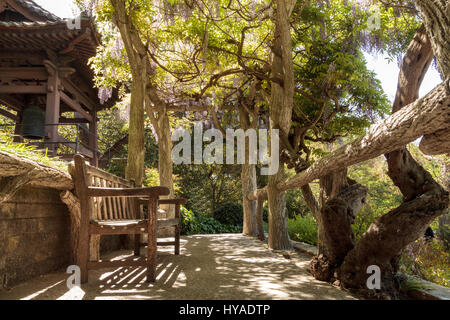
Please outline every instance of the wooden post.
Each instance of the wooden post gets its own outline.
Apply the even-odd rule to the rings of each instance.
[[[157,198],[150,197],[148,205],[148,245],[147,268],[147,282],[155,282],[156,278],[156,266],[157,244],[157,238],[156,234],[157,228],[156,224],[157,222]]]
[[[56,142],[58,142],[58,129],[60,109],[60,81],[57,69],[55,68],[46,68],[50,74],[47,83],[46,113],[45,122],[46,126],[45,133],[45,141],[49,143],[48,148],[49,154],[56,155],[57,146]]]
[[[84,159],[77,154],[74,158],[75,162],[75,179],[74,179],[77,195],[80,201],[80,227],[76,261],[81,273],[81,283],[85,283],[88,282],[88,271],[89,245],[90,240],[89,231],[89,223],[90,217],[89,217],[91,202],[87,193],[86,182],[86,175],[84,163]]]
[[[180,226],[181,220],[179,223],[175,225],[175,255],[179,255],[180,251]],[[180,205],[178,202],[175,206],[175,217],[176,219],[180,219]]]
[[[134,255],[136,256],[140,256],[141,240],[141,234],[135,234],[134,237]],[[143,208],[141,211],[141,206],[139,202],[135,200],[134,205],[135,205],[134,208],[133,212],[135,213],[135,219],[143,219],[144,214],[143,213]]]
[[[90,122],[89,129],[89,134],[90,132],[89,139],[89,147],[92,151],[93,153],[93,157],[89,163],[93,166],[98,167],[98,154],[97,149],[98,149],[97,128],[97,119],[96,106],[94,105],[91,113],[92,117],[92,122]]]

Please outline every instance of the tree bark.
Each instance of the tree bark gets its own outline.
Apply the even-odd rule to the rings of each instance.
[[[173,197],[174,193],[173,168],[173,163],[171,154],[172,148],[171,132],[170,127],[169,118],[166,112],[162,112],[158,119],[159,126],[158,124],[158,165],[160,185],[164,186],[169,188],[170,192],[168,196],[161,198],[169,198]],[[160,207],[167,212],[167,218],[175,218],[175,209],[174,205],[165,205]]]
[[[422,14],[427,33],[429,36],[432,47],[442,79],[447,80],[450,75],[450,5],[448,1],[428,0],[420,0],[416,2]],[[448,128],[436,132],[430,135],[425,135],[420,144],[420,150],[426,154],[431,155],[441,154],[450,152],[450,131]]]
[[[268,194],[267,191],[267,187],[266,187],[262,189],[256,189],[247,195],[248,200],[253,201],[257,201],[256,214],[256,226],[258,233],[258,237],[261,241],[265,241],[265,236],[263,226],[263,215],[264,203],[267,199]]]
[[[423,235],[428,225],[437,217],[443,214],[446,210],[448,206],[448,194],[436,190],[422,195],[414,200],[405,202],[399,207],[391,211],[373,223],[354,248],[347,255],[340,269],[340,279],[343,286],[347,288],[359,288],[366,289],[366,283],[368,276],[366,271],[369,265],[374,265],[380,267],[381,271],[381,290],[394,294],[398,288],[395,282],[395,276],[397,264],[396,258],[406,246]]]
[[[317,219],[319,209],[319,205],[309,185],[310,184],[307,184],[301,187],[301,189],[302,195],[304,199],[306,204],[312,213],[315,218]]]
[[[354,184],[350,185],[347,176],[347,169],[333,172],[320,179],[321,194],[320,195],[320,210],[317,211],[316,219],[318,224],[318,255],[311,260],[310,267],[310,271],[316,279],[324,281],[330,281],[336,277],[335,272],[342,263],[346,255],[354,246],[354,236],[351,227],[357,214],[365,202],[367,189],[359,184]]]
[[[244,162],[241,166],[241,179],[243,203],[243,234],[249,236],[258,237],[257,214],[257,201],[248,199],[248,195],[257,190],[256,175],[256,168],[255,164],[250,164],[249,137],[245,137],[245,151]],[[245,131],[252,127],[249,115],[243,108],[240,108],[240,126]],[[257,118],[252,120],[257,123]]]
[[[126,178],[134,181],[136,186],[141,186],[144,172],[145,148],[144,107],[145,103],[147,79],[147,69],[148,59],[145,46],[140,38],[137,30],[131,21],[130,13],[124,0],[111,0],[111,3],[114,8],[115,14],[113,20],[119,30],[127,53],[133,81],[131,92],[129,127],[128,158],[126,170]]]
[[[285,181],[278,183],[278,190],[286,190],[302,186],[333,171],[365,161],[395,150],[402,147],[426,134],[431,134],[442,129],[447,129],[450,116],[450,92],[449,81],[447,80],[438,86],[423,98],[419,99],[403,108],[389,117],[370,127],[365,135],[346,145],[337,149],[314,163],[314,164],[304,171]]]
[[[295,1],[276,0],[276,5],[277,11],[275,25],[275,33],[273,46],[272,63],[272,76],[283,80],[283,86],[275,82],[271,82],[270,115],[270,130],[277,129],[288,135],[291,125],[291,119],[295,84],[294,79],[292,51],[292,43],[289,20]],[[269,176],[267,190],[268,194],[269,214],[269,238],[268,242],[271,249],[284,250],[291,250],[292,246],[287,229],[288,220],[286,207],[285,192],[278,189],[277,185],[285,178],[284,164],[280,163],[278,171],[276,174]]]
[[[145,66],[142,74],[136,75],[133,76],[133,86],[131,92],[130,114],[129,121],[129,130],[128,157],[126,171],[126,178],[129,180],[134,180],[136,186],[141,186],[144,174],[145,146],[145,136],[144,113],[145,82]]]
[[[256,168],[254,164],[243,163],[241,167],[241,179],[243,199],[243,209],[244,213],[243,222],[243,234],[249,236],[258,237],[257,214],[257,201],[248,199],[247,194],[248,194],[256,190]],[[249,146],[246,144],[246,148]]]
[[[424,136],[420,143],[419,148],[424,154],[431,155],[437,155],[441,154],[450,153],[450,129],[443,129],[432,134]]]
[[[402,205],[386,214],[373,223],[361,239],[345,258],[340,270],[340,279],[343,287],[365,289],[367,277],[366,271],[368,266],[375,265],[379,267],[382,274],[381,289],[396,297],[398,286],[395,280],[397,269],[398,257],[408,244],[422,236],[429,225],[434,219],[445,213],[448,206],[448,193],[437,183],[433,180],[432,176],[415,161],[407,149],[404,147],[386,154],[389,169],[388,174],[404,196]],[[404,106],[412,102],[417,98],[420,85],[432,59],[432,50],[425,30],[421,26],[412,41],[404,58],[400,72],[397,93],[393,108],[394,115],[402,112]]]
[[[444,80],[448,79],[450,75],[450,3],[445,0],[417,0],[416,3],[422,14],[422,16],[427,32],[430,38],[433,51],[436,58],[438,68]]]
[[[256,217],[256,221],[258,236],[257,236],[259,240],[264,241],[265,241],[265,235],[263,225],[263,218],[264,206],[265,198],[258,198],[257,202]]]

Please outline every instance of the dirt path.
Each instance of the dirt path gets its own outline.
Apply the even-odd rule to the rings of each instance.
[[[286,259],[283,255],[269,251],[260,241],[237,234],[222,234],[218,235],[200,235],[183,237],[181,256],[176,256],[164,249],[159,249],[157,279],[155,284],[145,283],[145,268],[126,268],[108,269],[89,271],[89,284],[69,290],[65,283],[69,275],[63,272],[55,273],[42,276],[17,286],[8,291],[0,291],[0,299],[175,299],[203,299],[207,300],[226,299],[355,299],[350,295],[328,284],[315,280],[308,272],[310,256],[293,252],[290,259]],[[109,258],[132,253],[128,251],[112,253]]]

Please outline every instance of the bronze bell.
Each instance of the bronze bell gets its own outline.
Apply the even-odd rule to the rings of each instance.
[[[24,110],[22,115],[21,134],[23,138],[32,140],[36,140],[43,139],[45,135],[45,111],[37,106],[30,106]]]

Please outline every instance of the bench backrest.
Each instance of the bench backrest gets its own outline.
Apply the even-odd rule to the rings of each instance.
[[[90,220],[113,220],[136,219],[137,207],[136,199],[128,197],[90,197]],[[82,166],[81,170],[73,170],[74,174],[71,175],[76,179],[75,184],[78,195],[82,190],[77,190],[80,188],[86,188],[90,186],[95,187],[120,188],[130,188],[134,187],[134,183],[122,178],[87,164],[83,158],[79,155],[74,156],[75,166]]]

